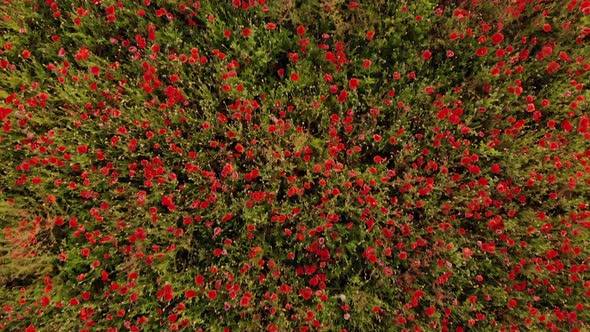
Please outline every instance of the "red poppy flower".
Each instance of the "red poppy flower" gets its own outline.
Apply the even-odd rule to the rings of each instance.
[[[557,257],[559,253],[556,250],[552,249],[550,250],[546,253],[545,257],[549,260],[553,259]]]
[[[488,52],[488,49],[486,47],[482,47],[476,50],[476,55],[480,57],[481,57],[485,56]]]
[[[77,152],[81,154],[89,152],[88,151],[88,147],[86,145],[82,145],[77,147]]]
[[[508,307],[511,309],[517,306],[517,301],[514,299],[510,299],[508,303]]]
[[[504,35],[502,33],[498,32],[494,34],[493,34],[491,38],[491,40],[492,44],[497,45],[501,43],[504,39]]]
[[[200,286],[201,287],[205,286],[204,285],[204,283],[205,279],[203,275],[197,275],[194,280],[196,284]]]
[[[337,100],[338,100],[339,103],[341,103],[345,102],[348,96],[348,92],[346,90],[342,90],[339,95]]]
[[[241,299],[240,302],[240,306],[245,307],[249,306],[250,302],[252,298],[252,294],[250,293],[245,293]]]
[[[497,174],[499,174],[501,170],[500,166],[496,163],[492,165],[491,169],[492,173]]]
[[[299,295],[305,299],[305,300],[309,300],[313,296],[313,292],[311,288],[307,287],[306,288],[299,290]]]
[[[282,284],[279,288],[279,292],[284,293],[289,293],[291,291],[291,287],[290,286],[286,284]]]
[[[195,297],[196,296],[196,292],[193,290],[188,290],[186,291],[185,292],[185,296],[187,299],[191,299]]]
[[[559,70],[561,66],[555,61],[551,61],[547,66],[547,68],[546,69],[549,74],[553,74],[554,73],[558,70]]]
[[[425,311],[426,315],[430,317],[430,316],[434,315],[434,314],[436,311],[434,306],[432,306],[428,307]]]
[[[300,25],[299,25],[296,30],[297,34],[297,35],[301,35],[305,34],[306,30],[304,26]]]
[[[75,57],[75,59],[79,61],[88,59],[90,55],[90,51],[85,47],[81,47]]]

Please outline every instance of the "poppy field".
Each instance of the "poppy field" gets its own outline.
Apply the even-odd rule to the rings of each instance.
[[[590,1],[496,0],[399,0],[0,0],[0,331],[343,331],[590,331]]]

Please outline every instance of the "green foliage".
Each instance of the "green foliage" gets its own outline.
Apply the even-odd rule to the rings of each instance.
[[[265,331],[560,330],[588,330],[588,246],[590,207],[588,81],[588,3],[510,2],[287,0],[265,1],[123,0],[63,1],[11,0],[0,4],[0,302],[0,328],[12,331],[113,331],[130,330]]]

